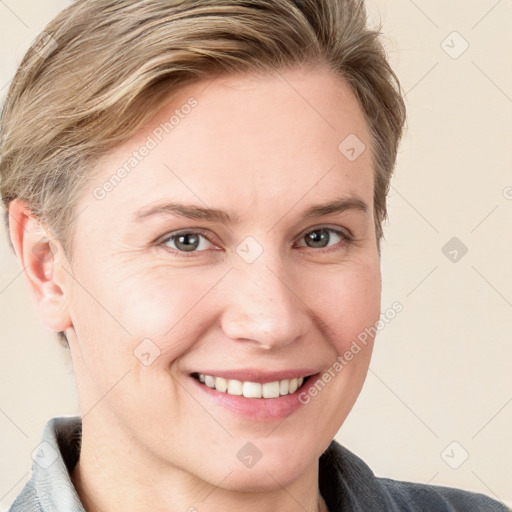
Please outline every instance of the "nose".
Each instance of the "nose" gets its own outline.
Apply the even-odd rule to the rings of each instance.
[[[311,315],[306,305],[307,297],[301,297],[297,286],[294,286],[293,277],[282,268],[277,271],[275,265],[272,269],[264,263],[257,262],[233,269],[228,280],[225,284],[228,288],[226,305],[221,318],[221,323],[224,334],[231,339],[251,341],[266,350],[281,348],[295,341],[306,334],[312,325]]]

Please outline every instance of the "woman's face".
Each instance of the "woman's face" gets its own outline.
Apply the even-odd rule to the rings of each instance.
[[[109,433],[109,442],[121,445],[140,469],[175,466],[212,484],[235,489],[270,489],[292,482],[313,465],[341,426],[360,392],[370,360],[372,340],[338,371],[332,369],[337,357],[347,352],[360,333],[377,322],[380,312],[380,271],[374,224],[373,197],[374,186],[369,136],[359,105],[346,84],[327,70],[298,69],[265,76],[229,76],[185,87],[144,129],[102,159],[77,207],[73,257],[68,286],[72,296],[68,310],[74,330],[68,329],[84,424]],[[235,394],[240,386],[227,380],[254,382],[241,387],[247,393],[286,391],[287,384],[256,385],[315,374],[296,393],[272,398],[252,398],[214,390],[197,378],[199,373],[215,377],[219,389],[228,384]],[[348,201],[344,208],[318,208],[339,201]],[[307,392],[316,381],[317,392]]]

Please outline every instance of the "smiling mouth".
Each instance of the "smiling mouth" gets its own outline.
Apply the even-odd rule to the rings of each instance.
[[[191,373],[192,377],[204,385],[219,392],[237,396],[243,396],[246,398],[277,398],[291,394],[302,388],[311,376],[297,378],[277,380],[272,382],[262,383],[217,377],[200,373]]]

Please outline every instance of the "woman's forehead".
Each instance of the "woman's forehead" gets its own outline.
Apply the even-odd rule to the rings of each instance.
[[[304,70],[292,70],[271,76],[224,77],[208,82],[196,83],[183,89],[141,130],[102,159],[94,171],[93,189],[102,188],[101,207],[135,209],[153,203],[182,200],[209,206],[230,203],[263,208],[287,206],[306,195],[312,201],[315,197],[354,196],[368,202],[373,192],[373,175],[369,137],[364,118],[357,101],[346,84],[335,75],[324,70],[314,73]]]

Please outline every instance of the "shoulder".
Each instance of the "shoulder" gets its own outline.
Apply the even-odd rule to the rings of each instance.
[[[321,456],[319,468],[319,482],[320,490],[331,512],[342,510],[352,510],[356,511],[377,510],[385,512],[512,512],[503,504],[484,495],[454,488],[408,482],[376,477],[373,472],[363,460],[335,441],[332,441],[328,448]]]
[[[48,421],[44,429],[42,437],[32,464],[31,476],[8,510],[8,512],[40,512],[44,511],[61,512],[85,512],[70,478],[70,472],[78,459],[80,451],[81,431],[81,422],[80,417],[55,417]]]
[[[25,485],[20,494],[16,498],[8,510],[8,512],[41,512],[42,510],[39,503],[34,483],[34,482],[31,478]]]
[[[503,504],[485,495],[477,493],[449,487],[423,484],[403,481],[398,481],[386,478],[377,478],[383,488],[401,508],[397,510],[411,511],[466,512],[510,512],[510,509]]]

